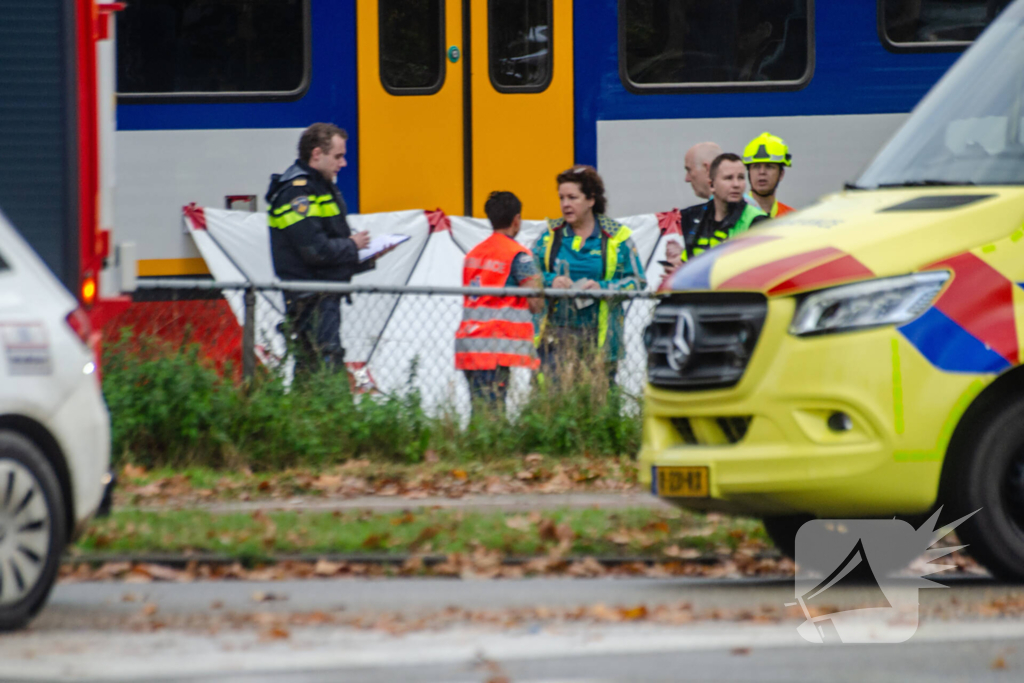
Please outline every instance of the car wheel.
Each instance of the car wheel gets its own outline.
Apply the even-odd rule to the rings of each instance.
[[[791,559],[795,559],[795,540],[798,530],[806,523],[814,518],[809,515],[766,516],[762,520],[768,536],[782,553]]]
[[[1015,581],[1024,580],[1024,399],[1008,406],[957,444],[947,456],[952,458],[948,475],[944,479],[944,500],[951,501],[955,518],[978,512],[958,526],[956,532],[961,542],[968,544],[966,551],[998,578]]]
[[[43,454],[33,442],[14,432],[0,430],[0,631],[19,628],[35,615],[43,605],[56,579],[67,536],[64,503],[55,473]]]

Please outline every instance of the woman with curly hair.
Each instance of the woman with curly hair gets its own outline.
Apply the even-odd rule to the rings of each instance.
[[[561,219],[549,220],[549,228],[534,245],[534,256],[541,266],[546,288],[593,290],[641,290],[646,284],[643,268],[629,228],[606,216],[607,203],[603,180],[594,168],[583,164],[560,173],[556,178],[562,213]],[[550,299],[538,335],[541,371],[549,373],[555,369],[558,355],[569,351],[586,357],[596,351],[609,365],[609,377],[614,374],[615,365],[623,353],[622,339],[624,316],[623,299],[560,299]]]

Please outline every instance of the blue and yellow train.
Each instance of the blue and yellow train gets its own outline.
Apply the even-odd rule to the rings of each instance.
[[[734,151],[765,129],[786,138],[795,160],[780,189],[780,199],[799,208],[852,178],[925,93],[1006,3],[996,0],[474,0],[139,0],[120,13],[117,26],[116,242],[135,242],[141,276],[198,274],[206,269],[178,224],[182,204],[249,206],[260,210],[268,176],[290,164],[299,132],[313,121],[333,121],[350,132],[348,166],[337,179],[352,211],[367,212],[439,207],[451,214],[479,214],[490,190],[511,189],[519,194],[530,219],[559,214],[553,176],[574,163],[596,164],[605,178],[614,216],[662,211],[696,202],[684,180],[683,153],[693,143],[711,139]]]

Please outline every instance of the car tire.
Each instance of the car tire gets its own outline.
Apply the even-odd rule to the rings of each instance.
[[[948,463],[949,471],[944,475],[942,500],[952,504],[952,517],[943,516],[943,523],[977,512],[958,526],[956,532],[961,542],[967,544],[966,552],[998,578],[1011,581],[1024,581],[1024,399],[1019,399],[1001,410],[983,424],[955,442],[947,456],[953,459]]]
[[[769,516],[762,519],[766,532],[778,550],[791,559],[795,559],[795,541],[797,533],[803,524],[815,518],[809,515],[786,515],[782,516]]]
[[[67,537],[65,504],[57,478],[52,467],[40,449],[29,439],[13,431],[0,430],[0,632],[23,627],[43,606],[56,580]]]

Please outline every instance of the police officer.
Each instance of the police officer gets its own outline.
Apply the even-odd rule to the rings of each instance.
[[[346,164],[346,132],[333,124],[316,122],[302,133],[298,147],[299,158],[282,174],[273,174],[266,197],[269,208],[269,223],[272,256],[276,274],[280,279],[348,282],[354,274],[374,268],[375,261],[359,262],[358,252],[369,245],[368,232],[352,234],[346,219],[347,207],[334,181],[337,174]],[[316,368],[322,363],[329,369],[343,368],[344,355],[340,335],[341,313],[341,294],[293,293],[285,293],[286,328],[295,340],[296,374]]]

